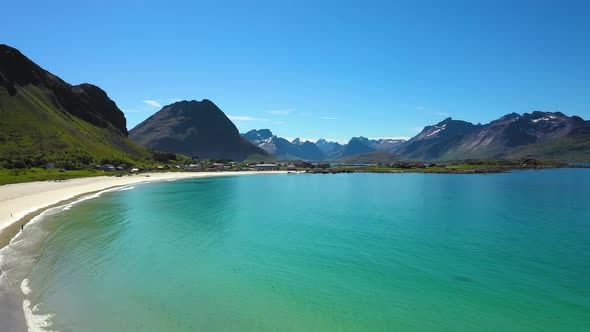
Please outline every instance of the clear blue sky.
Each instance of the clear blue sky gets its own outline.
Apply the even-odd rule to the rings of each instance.
[[[352,136],[383,137],[412,136],[425,125],[437,123],[447,117],[484,123],[510,112],[524,113],[534,110],[557,111],[590,119],[590,1],[436,1],[253,1],[135,1],[122,4],[117,1],[5,1],[2,6],[2,25],[0,41],[19,49],[37,63],[72,84],[88,82],[102,87],[126,114],[131,128],[173,100],[209,98],[231,117],[242,132],[255,128],[269,128],[280,136],[291,137],[347,139]]]

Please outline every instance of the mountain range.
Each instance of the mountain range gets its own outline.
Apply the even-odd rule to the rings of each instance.
[[[305,141],[298,138],[290,140],[275,135],[268,129],[252,130],[241,135],[229,118],[210,100],[194,101],[182,101],[167,105],[131,130],[127,131],[125,115],[101,88],[87,83],[72,85],[40,67],[17,50],[6,45],[0,45],[0,167],[41,166],[48,162],[75,167],[101,162],[126,163],[154,160],[154,151],[179,154],[206,159],[259,160],[297,160],[318,161],[423,160],[502,159],[532,158],[577,161],[590,161],[590,121],[558,112],[537,111],[523,114],[511,113],[483,125],[448,118],[436,124],[425,127],[419,134],[406,141],[398,139],[370,139],[362,136],[351,138],[346,144],[320,139],[315,142]]]
[[[577,146],[584,146],[587,141],[585,134],[590,126],[590,122],[576,116],[567,116],[559,112],[551,112],[535,111],[531,113],[518,114],[514,113],[508,114],[485,125],[471,123],[449,118],[435,125],[426,127],[417,135],[404,144],[397,152],[405,159],[431,160],[472,159],[540,158],[587,159],[590,155],[590,151],[582,149],[572,150]]]
[[[369,139],[365,137],[354,137],[346,144],[341,144],[337,142],[328,141],[324,139],[320,139],[315,142],[306,141],[302,142],[300,138],[296,138],[292,141],[276,136],[268,129],[262,129],[258,130],[252,130],[241,135],[254,144],[280,159],[287,160],[301,160],[312,161],[337,160],[361,154],[381,151],[384,152],[393,153],[406,141],[402,139]]]
[[[590,160],[590,123],[577,116],[568,116],[559,112],[534,111],[522,114],[513,113],[505,115],[485,125],[447,118],[439,123],[425,127],[419,134],[406,141],[399,139],[370,139],[362,137],[352,137],[346,145],[321,139],[314,143],[306,141],[304,150],[299,139],[290,142],[286,139],[275,136],[269,129],[253,130],[242,135],[248,140],[281,159],[326,160],[360,160],[352,157],[359,156],[365,159],[372,156],[381,160],[387,155],[371,153],[378,152],[387,152],[405,160],[440,160],[541,158],[571,160]]]

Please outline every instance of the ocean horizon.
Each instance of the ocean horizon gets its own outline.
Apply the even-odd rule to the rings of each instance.
[[[19,266],[0,277],[0,284],[23,291],[28,324],[33,331],[164,331],[474,331],[583,331],[590,323],[590,206],[590,169],[557,169],[541,171],[518,171],[507,174],[473,175],[421,174],[347,174],[325,175],[297,174],[217,177],[139,184],[101,193],[51,210],[36,218],[17,239],[18,243],[0,261],[19,260]]]

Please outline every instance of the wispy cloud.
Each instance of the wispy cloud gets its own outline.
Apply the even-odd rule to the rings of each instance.
[[[158,101],[152,100],[142,100],[142,102],[153,107],[162,107],[162,106]]]
[[[279,109],[271,110],[267,111],[267,113],[275,115],[287,115],[295,111],[295,109],[291,109],[293,108],[289,109]]]
[[[436,112],[434,113],[433,114],[433,115],[442,116],[450,116],[450,113],[446,112]]]
[[[276,121],[273,123],[278,124],[284,124],[287,122],[283,121]]]
[[[252,116],[240,116],[228,115],[228,118],[233,121],[266,121],[269,119],[250,117]]]
[[[321,119],[330,120],[340,120],[340,118],[338,117],[322,116]]]

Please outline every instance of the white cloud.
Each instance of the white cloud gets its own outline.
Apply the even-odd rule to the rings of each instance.
[[[162,107],[162,105],[158,102],[154,100],[142,100],[142,102],[153,107]]]
[[[322,116],[321,119],[330,120],[340,120],[340,118],[338,117]]]
[[[287,122],[283,121],[276,121],[273,123],[278,124],[284,124]]]
[[[435,114],[433,115],[442,116],[450,116],[450,113],[446,112],[436,112],[432,114]]]
[[[255,118],[250,116],[240,116],[228,115],[228,118],[233,121],[267,121],[268,119],[259,118]]]
[[[275,115],[287,115],[295,111],[295,109],[278,109],[274,110],[271,110],[267,111],[267,113]]]

